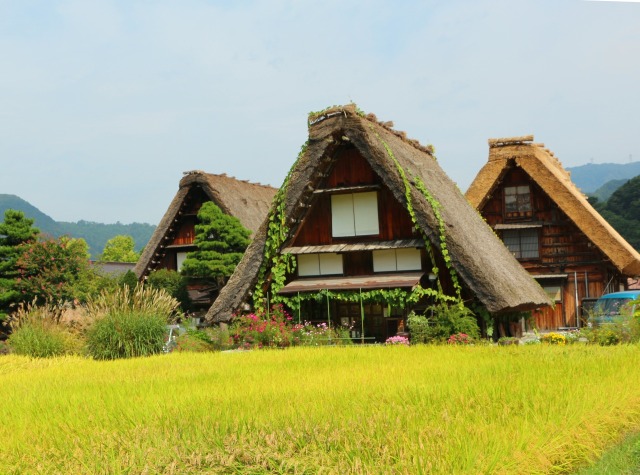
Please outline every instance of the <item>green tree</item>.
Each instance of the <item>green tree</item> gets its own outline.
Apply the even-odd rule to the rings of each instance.
[[[597,208],[606,220],[636,249],[640,249],[640,175],[628,181],[614,192],[606,203]]]
[[[198,214],[199,223],[195,227],[196,234],[195,239],[197,250],[188,254],[183,264],[181,272],[188,277],[211,278],[215,281],[218,287],[222,286],[233,272],[249,243],[250,231],[243,227],[238,219],[223,213],[212,201],[203,204]]]
[[[133,237],[126,235],[117,235],[107,241],[99,260],[107,262],[137,262],[141,254],[135,251],[135,242]]]
[[[20,292],[16,288],[16,284],[18,276],[18,271],[16,265],[18,258],[23,251],[25,245],[35,242],[39,233],[38,229],[33,227],[34,220],[26,218],[23,212],[9,209],[4,212],[4,220],[0,225],[0,321],[2,321],[11,310],[13,306],[22,300]]]
[[[92,273],[89,267],[89,255],[87,241],[66,237],[51,238],[23,246],[23,252],[16,261],[16,266],[19,276],[16,283],[16,288],[21,294],[22,301],[35,301],[39,303],[47,302],[56,304],[85,298],[89,287],[88,282]]]

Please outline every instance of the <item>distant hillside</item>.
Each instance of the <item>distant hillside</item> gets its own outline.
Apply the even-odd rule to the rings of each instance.
[[[624,179],[610,180],[593,192],[589,193],[589,195],[597,198],[599,202],[603,202],[607,201],[616,190],[629,181],[629,178]]]
[[[75,238],[82,238],[87,241],[92,257],[95,257],[102,252],[107,241],[117,235],[129,235],[134,238],[136,245],[136,250],[141,250],[148,242],[155,229],[153,225],[142,223],[123,224],[119,223],[113,224],[105,224],[81,220],[77,222],[57,222],[26,201],[14,195],[0,194],[0,222],[4,219],[4,213],[6,209],[14,209],[24,212],[26,216],[35,220],[35,225],[42,233],[57,237],[63,235],[68,235]]]
[[[594,192],[606,183],[612,180],[630,179],[636,176],[640,175],[640,161],[623,164],[616,164],[612,163],[594,164],[591,163],[584,165],[566,168],[571,172],[571,180],[580,188],[583,193],[589,194]]]
[[[640,250],[640,176],[631,179],[615,191],[605,203],[597,203],[596,208],[602,215],[635,249]]]

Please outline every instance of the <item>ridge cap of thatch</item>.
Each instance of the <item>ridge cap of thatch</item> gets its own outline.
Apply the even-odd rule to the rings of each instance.
[[[223,173],[210,173],[200,170],[183,171],[183,177],[180,181],[179,187],[188,186],[194,182],[202,180],[208,181],[212,179],[214,180],[219,178],[232,180],[236,182],[275,190],[276,188],[268,184],[264,184],[259,182],[255,182],[248,180],[239,179],[234,176]]]
[[[497,138],[489,138],[488,143],[490,148],[524,144],[530,144],[534,141],[534,137],[533,133],[528,135],[511,137]]]
[[[370,122],[379,126],[398,137],[408,144],[420,151],[428,154],[435,159],[435,152],[432,144],[422,145],[418,140],[407,137],[406,132],[397,130],[393,128],[394,124],[393,121],[380,121],[375,114],[362,111],[355,103],[350,103],[346,105],[335,105],[319,111],[309,113],[308,118],[308,125],[309,129],[323,122],[336,116],[342,115],[346,118],[356,118]]]

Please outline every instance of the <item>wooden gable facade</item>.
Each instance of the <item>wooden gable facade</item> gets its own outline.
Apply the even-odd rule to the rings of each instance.
[[[528,273],[538,281],[555,305],[534,311],[535,325],[540,331],[579,327],[584,324],[585,313],[582,309],[583,303],[607,293],[625,288],[629,274],[640,270],[640,256],[601,218],[571,181],[569,175],[554,156],[540,144],[534,144],[532,136],[490,140],[489,162],[478,175],[467,192],[468,198]]]
[[[200,171],[186,172],[180,182],[178,191],[147,245],[134,269],[138,279],[143,280],[153,271],[164,269],[180,271],[182,262],[186,259],[187,253],[195,251],[195,226],[197,222],[197,215],[202,205],[207,202],[214,202],[224,212],[238,218],[244,227],[248,229],[254,234],[259,225],[267,214],[276,189],[272,187],[240,180],[223,174],[210,174]],[[208,310],[220,289],[202,279],[193,279],[188,286],[189,295],[195,309]]]
[[[424,241],[415,227],[407,210],[396,198],[381,178],[357,149],[348,142],[334,152],[335,157],[324,179],[320,180],[314,189],[306,213],[296,231],[285,245],[283,252],[294,254],[296,261],[296,271],[287,276],[287,283],[279,293],[285,295],[326,290],[334,292],[397,288],[411,289],[419,284],[425,287],[433,286],[428,270],[434,267],[426,253]],[[301,312],[307,320],[317,323],[326,322],[329,315],[333,325],[350,326],[353,339],[382,341],[405,331],[407,311],[414,309],[389,306],[382,301],[364,303],[362,309],[358,303],[335,300],[324,302],[307,301],[302,304]],[[451,280],[443,277],[442,282],[451,291]]]
[[[228,322],[239,312],[249,309],[258,300],[266,307],[280,297],[302,303],[298,315],[301,319],[352,327],[352,337],[362,341],[381,341],[404,330],[408,311],[420,311],[433,302],[428,297],[405,306],[393,304],[390,293],[409,295],[413,290],[438,289],[455,299],[459,288],[461,299],[479,303],[492,313],[532,309],[549,303],[546,296],[501,243],[439,166],[429,147],[424,147],[372,116],[361,116],[353,105],[329,109],[311,119],[309,125],[309,141],[275,199],[270,215],[261,226],[233,275],[205,317],[212,322]],[[285,273],[276,263],[295,259],[295,264]]]

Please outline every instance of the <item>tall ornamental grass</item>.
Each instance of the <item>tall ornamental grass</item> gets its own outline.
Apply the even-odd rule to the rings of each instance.
[[[72,357],[34,361],[13,355],[0,357],[0,473],[15,474],[58,473],[90,474],[109,473],[236,473],[347,474],[392,473],[397,474],[568,473],[597,459],[605,449],[640,427],[640,348],[626,345],[614,347],[538,345],[526,346],[377,346],[329,347],[223,353],[177,353],[147,358],[102,362]]]
[[[14,353],[35,358],[45,358],[77,353],[82,349],[80,341],[61,320],[63,310],[60,306],[48,304],[37,306],[33,304],[21,304],[16,312],[10,316],[10,321],[12,332],[7,343]]]
[[[95,299],[88,301],[87,312],[94,321],[86,332],[87,351],[94,359],[105,360],[153,355],[162,352],[166,331],[166,325],[180,304],[164,290],[139,285],[132,290],[125,286],[114,291],[104,291]]]

